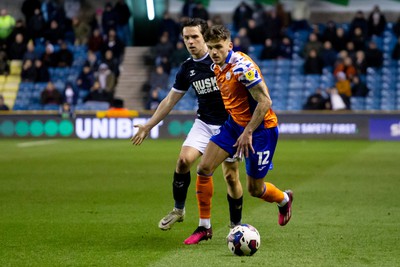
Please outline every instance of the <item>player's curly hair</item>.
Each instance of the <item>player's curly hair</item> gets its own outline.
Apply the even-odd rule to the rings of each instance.
[[[221,40],[230,40],[231,36],[231,34],[229,30],[223,25],[214,25],[210,27],[209,27],[204,34],[204,39],[206,42],[211,41],[217,41],[217,42]]]
[[[198,18],[188,18],[188,19],[183,22],[182,21],[181,28],[181,34],[183,34],[183,28],[188,27],[193,27],[200,26],[200,31],[203,36],[205,32],[208,28],[207,20],[206,22],[205,20]]]

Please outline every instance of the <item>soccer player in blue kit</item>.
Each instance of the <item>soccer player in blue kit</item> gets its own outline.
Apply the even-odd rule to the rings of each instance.
[[[138,129],[137,133],[131,138],[132,144],[136,145],[140,145],[149,134],[152,128],[168,115],[173,108],[189,89],[191,85],[196,93],[198,101],[197,117],[182,146],[173,177],[173,195],[175,202],[173,210],[160,220],[158,227],[163,230],[169,230],[175,222],[183,222],[185,214],[185,203],[188,189],[191,180],[190,169],[192,165],[204,152],[210,138],[218,131],[220,127],[228,118],[216,80],[215,75],[211,67],[212,61],[208,53],[207,47],[202,35],[208,27],[207,22],[200,19],[190,19],[183,23],[181,33],[187,49],[191,55],[181,66],[176,76],[175,83],[166,97],[159,105],[155,112],[150,119],[145,125],[135,125]],[[238,163],[234,158],[229,158],[223,162],[222,167],[224,176],[227,186],[227,197],[229,205],[231,227],[241,223],[243,195],[242,186],[239,179]],[[207,232],[207,239],[212,237],[212,233],[209,229]],[[200,220],[200,226],[204,223]]]

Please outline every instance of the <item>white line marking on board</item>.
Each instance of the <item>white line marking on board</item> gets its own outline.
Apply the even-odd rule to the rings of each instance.
[[[53,144],[59,142],[56,140],[44,140],[40,141],[36,141],[28,142],[19,143],[18,142],[17,147],[25,148],[23,147],[31,147],[35,146],[48,145]]]

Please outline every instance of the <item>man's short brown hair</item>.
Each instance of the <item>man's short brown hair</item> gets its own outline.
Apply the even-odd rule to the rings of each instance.
[[[231,36],[231,34],[230,32],[225,26],[221,25],[214,25],[210,27],[209,27],[207,31],[204,34],[204,39],[206,42],[211,41],[230,40]]]

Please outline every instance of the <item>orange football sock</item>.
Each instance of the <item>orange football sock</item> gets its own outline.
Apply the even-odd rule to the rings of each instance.
[[[211,201],[213,193],[213,181],[212,176],[206,176],[197,174],[196,187],[196,194],[198,206],[199,213],[199,217],[202,219],[209,219],[211,216]]]
[[[264,192],[261,196],[260,198],[268,202],[274,203],[272,202],[281,203],[284,199],[284,192],[280,190],[274,185],[270,183],[266,182],[265,183]]]

